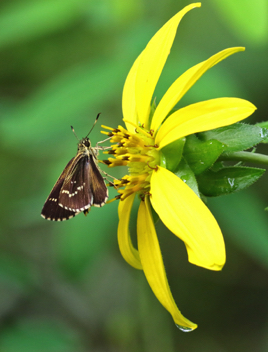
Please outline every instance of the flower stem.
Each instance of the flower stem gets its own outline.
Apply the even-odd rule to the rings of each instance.
[[[268,156],[266,155],[250,152],[240,151],[242,152],[237,152],[225,153],[220,156],[218,160],[221,161],[243,161],[255,163],[267,164],[268,166]]]

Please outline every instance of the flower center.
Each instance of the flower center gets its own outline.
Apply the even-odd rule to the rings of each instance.
[[[148,131],[142,127],[136,127],[135,133],[132,133],[120,126],[116,129],[105,126],[101,126],[110,132],[104,131],[101,132],[111,137],[110,142],[112,143],[111,150],[103,152],[114,156],[107,159],[109,160],[104,160],[103,162],[110,167],[121,166],[123,165],[128,167],[129,174],[118,180],[114,180],[114,185],[119,188],[125,188],[118,190],[120,199],[123,200],[130,195],[134,193],[138,193],[142,197],[150,192],[150,180],[153,170],[156,169],[159,162],[159,153],[153,137],[151,131]]]

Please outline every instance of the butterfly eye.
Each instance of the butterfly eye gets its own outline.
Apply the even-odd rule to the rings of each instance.
[[[90,141],[88,139],[84,141],[85,148],[86,147],[90,147]]]

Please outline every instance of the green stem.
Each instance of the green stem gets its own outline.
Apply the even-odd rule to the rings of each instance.
[[[242,152],[237,152],[225,153],[220,156],[218,160],[221,161],[243,161],[256,163],[267,164],[268,166],[268,156],[266,155],[256,153],[241,151]]]

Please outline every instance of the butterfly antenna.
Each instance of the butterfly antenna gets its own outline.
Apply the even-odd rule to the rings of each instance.
[[[72,125],[71,128],[74,134],[77,139],[78,140],[79,140],[78,136],[77,136],[75,131]]]
[[[97,122],[100,115],[100,114],[99,112],[92,127],[88,134],[86,136],[87,138],[89,134],[90,134],[94,127]]]

